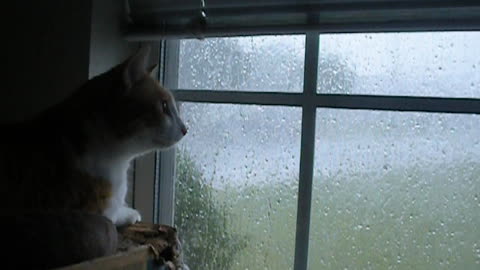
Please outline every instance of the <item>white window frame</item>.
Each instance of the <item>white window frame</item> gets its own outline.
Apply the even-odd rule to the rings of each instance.
[[[159,77],[161,82],[174,93],[178,102],[218,103],[235,104],[274,105],[302,107],[302,122],[301,145],[295,247],[294,270],[306,270],[308,265],[308,256],[312,187],[314,163],[316,108],[336,108],[351,109],[397,111],[427,112],[469,114],[480,114],[480,98],[455,98],[404,96],[321,94],[317,93],[317,74],[319,55],[319,40],[322,34],[318,31],[304,32],[305,38],[304,90],[300,93],[205,90],[196,90],[178,89],[178,82],[179,40],[169,40],[160,42],[160,68]],[[152,222],[173,225],[174,215],[175,148],[166,151],[158,152],[153,155],[145,157],[146,163],[136,163],[135,176],[143,179],[145,173],[150,180],[140,185],[145,187],[139,190],[135,184],[135,202],[142,201],[142,205],[149,205]],[[155,190],[145,197],[145,190],[151,189]]]
[[[132,165],[133,169],[132,200],[132,206],[140,212],[142,216],[142,221],[162,224],[173,225],[174,221],[174,201],[175,147],[165,151],[159,151],[147,154],[135,159]],[[161,42],[148,42],[152,49],[150,62],[154,63],[158,63],[158,71],[157,76],[161,84],[175,90],[178,79],[178,41],[174,42],[170,41],[168,43],[163,41]],[[175,53],[167,53],[167,47],[169,52],[172,51]],[[166,70],[169,71],[167,76]],[[138,44],[141,46],[145,44]]]

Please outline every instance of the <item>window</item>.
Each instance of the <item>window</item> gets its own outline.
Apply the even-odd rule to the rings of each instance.
[[[416,33],[328,34],[308,33],[304,35],[213,38],[202,41],[191,40],[169,41],[165,51],[166,85],[174,90],[190,133],[176,148],[175,223],[184,241],[186,261],[196,268],[215,269],[412,269],[472,269],[480,266],[480,199],[480,56],[477,52],[480,42],[480,32],[422,32]],[[173,158],[174,153],[162,154],[162,162]]]
[[[318,93],[363,94],[413,96],[460,97],[480,98],[480,75],[478,71],[479,59],[477,51],[480,46],[480,40],[478,32],[422,32],[418,33],[384,33],[362,34],[329,34],[321,35],[318,88]]]
[[[315,156],[309,260],[309,269],[342,269],[354,267],[361,269],[470,269],[478,267],[479,261],[478,243],[480,234],[477,225],[480,221],[478,196],[480,191],[480,115],[463,115],[409,112],[363,111],[321,108],[317,110]]]
[[[288,108],[273,106],[210,104],[186,103],[184,107],[184,115],[191,128],[191,135],[178,148],[177,162],[176,211],[175,224],[185,232],[184,239],[195,239],[189,244],[185,244],[187,255],[197,266],[199,261],[208,268],[217,269],[245,268],[251,263],[263,265],[267,263],[277,269],[287,268],[293,264],[298,184],[298,166],[299,160],[301,112],[299,108]]]

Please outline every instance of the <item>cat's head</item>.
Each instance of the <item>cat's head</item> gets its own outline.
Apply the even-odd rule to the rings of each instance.
[[[107,135],[102,141],[115,141],[127,146],[132,154],[139,154],[156,149],[165,149],[175,144],[186,135],[187,129],[180,117],[174,97],[170,91],[159,84],[151,74],[155,66],[146,68],[150,47],[143,47],[122,63],[103,75],[99,76],[96,82],[92,81],[89,88],[101,88],[106,97],[98,107],[102,107],[97,116],[102,119],[100,127],[105,129]]]

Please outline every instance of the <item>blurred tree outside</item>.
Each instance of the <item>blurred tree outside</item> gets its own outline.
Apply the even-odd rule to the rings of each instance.
[[[231,231],[228,223],[230,213],[228,213],[226,207],[218,202],[212,195],[213,189],[206,181],[199,169],[186,151],[179,151],[177,155],[177,175],[175,201],[175,225],[179,232],[183,246],[183,251],[187,265],[195,266],[191,269],[230,269],[234,256],[240,251],[246,247],[247,239],[247,235],[241,235]]]
[[[303,49],[299,54],[291,51],[297,47],[289,44],[263,42],[259,39],[253,39],[249,42],[242,42],[237,38],[216,38],[203,41],[183,41],[180,53],[181,60],[179,72],[180,76],[180,87],[188,89],[239,90],[254,90],[265,91],[269,90],[278,91],[303,91],[304,55]],[[317,88],[323,93],[349,94],[354,85],[357,76],[353,67],[349,66],[348,62],[340,56],[330,53],[319,55],[318,81]],[[275,72],[275,70],[288,70],[287,75],[283,72]],[[286,46],[287,49],[278,49]]]

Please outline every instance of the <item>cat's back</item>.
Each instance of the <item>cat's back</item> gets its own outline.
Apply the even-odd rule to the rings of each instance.
[[[0,177],[2,181],[5,181],[4,176],[5,178],[6,168],[11,167],[11,163],[22,157],[29,144],[24,137],[24,135],[28,130],[24,123],[16,123],[12,124],[4,124],[0,125]]]
[[[26,123],[22,122],[23,123],[5,124],[0,125],[0,182],[1,186],[0,193],[0,202],[3,207],[7,207],[13,198],[19,195],[20,191],[26,184],[30,172],[35,169],[31,161],[34,154],[27,153],[29,148],[33,153],[37,153],[39,152],[32,149],[25,135],[29,130]]]
[[[82,184],[83,175],[78,175],[73,164],[75,153],[65,137],[65,131],[60,121],[53,119],[46,121],[45,117],[32,120],[0,126],[0,181],[1,187],[0,204],[5,206],[23,208],[27,203],[29,207],[34,207],[36,203],[49,197],[58,197],[62,189],[70,188],[74,189],[75,181]]]
[[[44,160],[56,147],[55,136],[48,130],[52,127],[47,123],[39,123],[39,121],[32,120],[22,122],[0,125],[0,166],[2,164],[16,162],[22,163],[25,165],[32,165],[28,163],[35,161],[35,163],[41,162],[40,157],[42,155]]]
[[[43,150],[48,142],[42,143],[40,138],[44,132],[40,131],[35,134],[32,129],[33,125],[32,121],[26,121],[17,123],[0,125],[0,180],[4,186],[14,188],[14,184],[21,183],[20,178],[26,178],[28,173],[46,161],[47,156],[47,152]]]

